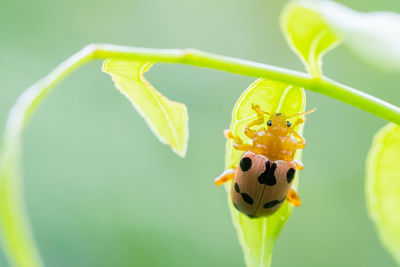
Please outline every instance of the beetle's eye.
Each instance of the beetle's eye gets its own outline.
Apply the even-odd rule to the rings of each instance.
[[[272,121],[270,119],[268,122],[267,120],[267,125],[270,126],[272,126]]]
[[[286,122],[287,126],[287,127],[291,127],[291,122],[289,121]]]

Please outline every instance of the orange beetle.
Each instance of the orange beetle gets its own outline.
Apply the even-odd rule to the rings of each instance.
[[[224,133],[227,138],[235,140],[233,146],[236,150],[246,151],[240,158],[239,167],[233,166],[215,179],[215,184],[220,185],[229,181],[233,180],[231,192],[231,198],[235,207],[240,211],[252,218],[267,216],[272,214],[279,209],[285,199],[295,206],[301,206],[301,200],[292,185],[295,171],[303,169],[302,163],[294,159],[295,153],[297,149],[303,149],[305,146],[305,139],[294,130],[295,126],[299,125],[305,122],[305,118],[299,116],[305,115],[314,112],[315,108],[309,111],[290,116],[280,113],[271,114],[260,109],[258,105],[253,104],[252,109],[257,113],[257,119],[246,126],[245,131],[245,135],[251,139],[251,144],[245,144],[242,139],[233,135],[230,131],[226,130]],[[265,115],[269,116],[266,125],[257,130],[250,129],[254,126],[265,124]],[[288,118],[298,117],[295,123],[292,125]]]

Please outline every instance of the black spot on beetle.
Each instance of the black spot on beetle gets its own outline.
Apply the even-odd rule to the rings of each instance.
[[[254,201],[249,195],[245,193],[241,193],[241,195],[244,201],[249,204],[251,205],[255,202]]]
[[[264,171],[258,178],[258,182],[261,184],[266,184],[267,175]]]
[[[276,178],[274,174],[277,167],[276,163],[272,163],[272,166],[269,160],[266,163],[266,168],[265,170],[258,178],[259,183],[269,185],[267,186],[272,186],[276,184]]]
[[[241,170],[244,172],[248,171],[251,167],[252,165],[252,161],[249,157],[245,157],[241,159],[240,164]]]
[[[265,209],[273,207],[280,203],[281,202],[277,200],[273,200],[273,201],[268,202],[263,205],[263,209],[264,207]]]
[[[276,206],[276,205],[281,203],[284,202],[285,198],[285,196],[283,199],[279,201],[280,200],[275,200],[268,202],[263,205],[263,209],[264,207],[265,209],[270,208]]]
[[[258,180],[260,184],[266,184],[266,181],[269,173],[270,167],[270,161],[267,161],[266,163],[266,167],[264,172],[258,177]]]
[[[258,218],[258,216],[247,214],[245,215],[252,219],[254,218]]]
[[[287,182],[290,183],[291,183],[295,175],[295,169],[291,168],[290,168],[287,173],[286,175],[287,179]]]
[[[270,170],[267,181],[267,185],[272,186],[276,184],[276,178],[274,174],[277,167],[276,163],[273,163]]]
[[[240,189],[238,184],[236,182],[234,186],[236,192],[239,193],[240,193]]]

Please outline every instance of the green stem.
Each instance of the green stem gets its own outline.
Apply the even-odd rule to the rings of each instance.
[[[371,113],[388,121],[400,124],[400,108],[382,100],[350,87],[336,82],[324,77],[320,79],[314,79],[308,74],[265,64],[229,57],[204,52],[192,49],[154,49],[130,47],[106,44],[92,44],[87,46],[72,56],[61,64],[44,78],[29,88],[19,99],[15,105],[10,115],[7,125],[7,133],[19,134],[22,129],[23,125],[27,119],[21,119],[21,116],[27,118],[27,113],[31,113],[44,96],[63,78],[71,72],[82,65],[94,59],[105,59],[111,57],[123,58],[156,62],[177,63],[215,69],[232,73],[255,77],[262,77],[287,83],[303,87],[308,90],[323,94]],[[15,125],[15,123],[20,123],[20,125]]]
[[[303,87],[308,90],[323,94],[369,112],[386,120],[400,124],[400,109],[384,101],[352,88],[333,81],[327,78],[314,79],[308,74],[268,65],[235,58],[222,56],[191,49],[178,50],[174,49],[153,49],[129,47],[105,44],[90,44],[69,58],[41,80],[34,84],[21,95],[10,112],[6,126],[5,137],[0,168],[0,220],[2,231],[1,235],[9,260],[15,266],[30,266],[35,267],[42,266],[40,258],[31,233],[26,210],[23,199],[22,180],[18,172],[21,137],[23,128],[39,104],[57,83],[74,70],[93,59],[105,59],[111,57],[146,61],[184,64],[215,69],[232,73],[255,77],[263,77]]]
[[[307,90],[317,92],[364,110],[384,119],[395,123],[400,124],[400,108],[382,100],[350,87],[336,82],[328,78],[314,79],[308,74],[265,64],[224,56],[208,53],[193,49],[175,50],[151,49],[126,47],[111,45],[95,45],[96,54],[96,58],[119,57],[147,60],[155,62],[180,63],[219,70],[237,74],[255,77],[262,77],[287,83],[303,87]]]

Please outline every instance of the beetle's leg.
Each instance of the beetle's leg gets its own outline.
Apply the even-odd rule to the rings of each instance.
[[[249,123],[246,127],[246,129],[248,129],[253,126],[258,125],[259,125],[263,124],[265,119],[264,118],[264,114],[268,114],[268,113],[260,109],[259,105],[252,104],[252,109],[256,112],[257,118],[257,119],[252,122]]]
[[[255,137],[256,135],[256,131],[249,129],[253,126],[257,125],[261,125],[265,122],[264,115],[265,114],[269,114],[259,109],[261,108],[257,105],[252,104],[252,109],[256,112],[257,118],[257,119],[249,123],[245,128],[245,134],[251,139]]]
[[[228,139],[233,139],[236,144],[243,144],[243,140],[240,137],[234,136],[230,130],[224,130],[224,136]]]
[[[294,130],[295,127],[299,125],[304,123],[306,120],[306,118],[298,118],[295,123],[290,127],[291,131],[289,132],[293,133],[294,136],[302,141],[304,141],[304,138]]]
[[[221,185],[231,180],[233,180],[235,174],[235,170],[234,168],[230,168],[230,169],[225,170],[221,175],[214,180],[214,181],[217,186],[220,185]]]
[[[258,117],[257,119],[249,123],[246,127],[246,129],[248,129],[253,126],[257,125],[261,125],[263,124],[265,120],[264,121],[264,117]]]
[[[301,149],[305,147],[306,143],[304,138],[298,133],[294,130],[295,127],[299,125],[304,123],[306,120],[306,118],[304,117],[299,117],[290,129],[290,131],[289,132],[293,134],[293,135],[297,140],[296,149]],[[295,116],[302,115],[310,114],[316,110],[314,107],[312,110],[295,115]]]
[[[256,131],[249,129],[248,125],[245,129],[245,132],[244,132],[246,136],[247,136],[251,139],[253,139],[256,135]]]
[[[299,134],[295,131],[293,129],[292,133],[295,138],[299,139],[300,142],[305,143],[305,141],[304,137]]]
[[[304,166],[300,161],[296,160],[295,159],[296,166],[296,170],[303,170],[304,168]]]
[[[296,145],[296,149],[301,149],[305,147],[305,140],[303,136],[302,136],[293,129],[297,126],[305,122],[306,120],[306,118],[298,118],[296,122],[292,126],[290,129],[290,133],[292,133],[295,138],[298,139],[298,143]]]
[[[286,198],[290,204],[291,204],[297,207],[301,205],[301,200],[297,192],[294,187],[295,186],[292,186]]]
[[[297,142],[296,147],[296,149],[303,149],[306,145],[305,141],[299,141],[301,142]]]
[[[235,144],[237,143],[233,144],[233,147],[237,150],[245,151],[249,151],[250,149],[250,152],[253,148],[253,146],[249,144]]]
[[[246,135],[247,135],[251,138],[253,138],[255,134],[255,131],[250,130],[249,128],[256,125],[262,125],[264,122],[265,121],[264,114],[270,114],[260,109],[259,105],[252,104],[252,109],[256,112],[257,118],[257,119],[251,122],[246,126],[245,131]],[[248,134],[246,132],[247,130]]]
[[[224,133],[225,137],[229,139],[233,139],[234,141],[233,147],[237,150],[246,151],[250,150],[253,148],[252,145],[248,144],[244,144],[243,140],[239,137],[234,136],[231,131],[227,130],[225,130]]]
[[[306,142],[304,138],[299,134],[296,131],[292,130],[291,133],[292,133],[294,137],[298,139],[296,144],[296,149],[302,149],[306,146]]]

